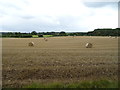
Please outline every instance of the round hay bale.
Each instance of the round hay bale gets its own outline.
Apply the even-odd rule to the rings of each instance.
[[[118,38],[116,35],[115,38]]]
[[[48,39],[45,39],[45,41],[48,41]]]
[[[117,37],[112,37],[114,39]]]
[[[48,39],[46,38],[43,39],[46,41],[48,41]]]
[[[92,48],[93,44],[92,46],[92,43],[86,43],[85,47],[86,45],[86,48]]]
[[[110,39],[112,36],[109,36]]]
[[[29,41],[28,46],[34,46],[34,42],[30,42]]]

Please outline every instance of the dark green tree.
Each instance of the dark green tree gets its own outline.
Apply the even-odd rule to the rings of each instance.
[[[36,31],[32,31],[31,34],[33,35],[37,35],[37,32]]]
[[[66,32],[62,31],[58,34],[61,36],[66,36],[67,35]]]

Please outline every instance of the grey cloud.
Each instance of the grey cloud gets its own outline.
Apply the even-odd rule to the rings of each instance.
[[[24,4],[25,3],[27,5],[29,5],[29,1],[27,0],[22,0]]]
[[[11,2],[5,3],[7,2],[0,1],[0,6],[3,8],[13,8],[17,10],[22,10],[22,7],[17,5],[14,3],[9,3]],[[26,0],[20,0],[21,2],[21,4],[28,5],[29,5],[29,2]]]
[[[82,18],[78,16],[79,17],[75,16],[77,17],[69,16],[63,16],[65,17],[60,17],[59,20],[61,25],[70,26],[75,26],[77,22],[81,22],[78,20],[82,20]]]
[[[2,16],[7,15],[7,13],[3,10],[0,9],[0,17],[4,17]]]
[[[106,6],[110,6],[114,8],[117,8],[118,6],[118,2],[84,2],[84,5],[88,7],[94,8],[98,8]]]
[[[118,3],[118,8],[120,11],[120,0]]]
[[[30,15],[25,15],[21,16],[18,17],[21,17],[21,21],[18,21],[19,23],[8,25],[4,24],[6,25],[3,25],[3,30],[15,31],[24,32],[30,32],[34,30],[38,32],[45,32],[56,31],[60,31],[62,30],[67,32],[82,31],[87,30],[86,26],[81,26],[77,24],[79,23],[80,25],[80,21],[82,24],[83,19],[82,17],[76,16],[77,17],[73,16],[70,16],[66,15],[68,16],[63,16],[56,18],[59,23],[60,24],[53,23],[49,23],[45,22],[38,18]],[[51,18],[53,17],[47,16],[45,17]],[[33,19],[34,20],[29,20],[29,19]]]
[[[52,24],[44,22],[39,21],[39,22],[34,21],[30,22],[32,21],[29,22],[26,18],[26,21],[15,25],[3,25],[3,30],[17,31],[22,32],[30,32],[34,30],[38,32],[46,32],[57,31],[61,31],[62,30],[68,32],[74,31],[72,32],[77,31],[84,31],[85,29],[88,30],[84,27],[86,26],[76,26],[75,23],[80,20],[78,18],[80,17],[76,17],[66,16],[65,17],[61,17],[58,19],[60,23],[61,24]]]
[[[21,10],[21,8],[15,5],[10,3],[6,3],[0,2],[0,6],[2,6],[4,8],[13,8],[19,10]]]
[[[32,16],[20,16],[21,18],[26,19],[34,19],[36,17]]]
[[[11,13],[8,13],[8,9],[9,11],[12,10],[16,10],[14,12],[18,11],[22,11],[23,7],[21,7],[21,6],[16,4],[12,2],[4,2],[4,0],[2,1],[0,1],[0,17],[4,16],[5,15],[9,15]],[[27,0],[21,0],[21,4],[26,5],[28,5],[29,4]],[[26,16],[22,18],[26,19],[24,18],[29,19],[34,17]]]

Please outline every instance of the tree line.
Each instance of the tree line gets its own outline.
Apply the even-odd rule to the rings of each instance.
[[[120,36],[120,28],[113,29],[109,28],[107,29],[95,29],[94,31],[90,32],[87,33],[88,36]]]
[[[35,35],[38,35],[38,37],[43,37],[43,35],[47,35],[58,36],[120,36],[120,28],[113,29],[109,28],[105,28],[101,29],[95,29],[94,31],[88,32],[70,32],[72,33],[68,32],[70,33],[62,31],[60,32],[40,32],[32,31],[31,33],[27,33],[15,32],[2,32],[0,35],[2,37],[9,37],[24,38],[32,38],[34,34]]]

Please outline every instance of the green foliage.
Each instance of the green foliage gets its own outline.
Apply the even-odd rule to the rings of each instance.
[[[53,82],[55,83],[47,84],[47,87],[45,86],[47,88],[64,88],[64,85],[63,84],[58,82]]]
[[[117,88],[118,87],[118,83],[116,82],[111,81],[107,80],[102,80],[98,81],[95,81],[91,84],[95,85],[91,87],[95,88]]]
[[[2,33],[2,37],[7,37],[20,38],[31,38],[33,36],[29,33],[25,33],[15,32],[5,32],[7,33]]]
[[[2,37],[2,34],[0,32],[0,37]]]
[[[63,31],[62,31],[58,34],[61,36],[66,36],[67,34]]]
[[[24,87],[27,88],[63,88],[63,84],[62,83],[54,82],[56,83],[45,84],[47,85],[43,84],[38,83],[40,84],[37,83],[34,83],[30,85]]]
[[[33,35],[37,35],[37,32],[36,31],[32,31],[31,34]]]
[[[43,35],[41,34],[39,34],[38,37],[43,37]]]
[[[104,80],[100,80],[98,81],[84,81],[76,83],[72,83],[66,84],[58,82],[43,84],[38,83],[40,84],[37,83],[34,83],[30,85],[24,87],[27,88],[118,88],[118,82],[116,81]]]
[[[120,28],[112,29],[107,28],[109,29],[105,28],[107,29],[102,28],[104,29],[95,29],[94,31],[88,32],[81,32],[67,33],[63,31],[59,32],[43,32],[39,33],[41,32],[37,33],[36,31],[32,31],[31,33],[27,33],[13,32],[2,32],[2,37],[9,37],[22,38],[37,37],[45,37],[60,36],[69,36],[67,35],[72,36],[120,36]]]
[[[53,35],[43,35],[43,37],[53,37]]]
[[[112,29],[108,29],[110,28],[106,29],[95,29],[94,31],[90,32],[87,33],[88,36],[120,36],[120,28]]]
[[[32,35],[33,38],[38,38],[38,35]]]

